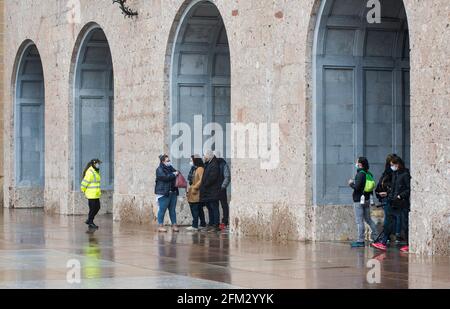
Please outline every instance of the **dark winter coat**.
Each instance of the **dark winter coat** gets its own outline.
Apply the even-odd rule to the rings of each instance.
[[[393,172],[392,170],[389,166],[383,173],[381,177],[380,178],[375,191],[376,195],[380,202],[381,202],[386,198],[383,198],[378,194],[382,192],[387,192],[388,196],[391,191],[392,187],[392,180]]]
[[[388,196],[388,198],[391,202],[392,207],[397,208],[410,208],[411,181],[411,177],[410,173],[408,169],[403,169],[393,172],[392,181],[392,189]],[[400,199],[397,198],[400,197]]]
[[[354,190],[353,193],[353,202],[358,203],[361,201],[361,196],[364,194],[366,202],[367,201],[369,201],[371,193],[365,193],[364,190],[366,182],[366,176],[364,172],[364,169],[358,169],[358,170],[353,183],[349,186]]]
[[[160,195],[167,196],[171,192],[175,192],[179,194],[178,188],[175,187],[176,179],[175,173],[176,171],[172,166],[168,167],[161,163],[159,167],[158,167],[156,171],[156,175],[155,194]]]
[[[222,182],[221,184],[220,169],[219,162],[215,156],[212,160],[205,165],[205,170],[203,175],[202,182],[200,188],[200,201],[203,203],[211,202],[220,200],[221,188]]]

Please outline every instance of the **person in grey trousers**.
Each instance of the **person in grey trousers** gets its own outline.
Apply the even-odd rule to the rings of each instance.
[[[352,178],[349,182],[349,186],[353,189],[353,197],[355,218],[357,226],[358,234],[358,239],[351,244],[352,248],[365,247],[365,226],[364,221],[368,224],[372,232],[371,235],[372,240],[374,241],[378,238],[378,234],[377,227],[371,217],[370,210],[370,197],[372,193],[368,193],[364,191],[366,183],[366,175],[369,171],[369,164],[368,160],[364,157],[359,157],[356,163],[357,173],[354,180]]]

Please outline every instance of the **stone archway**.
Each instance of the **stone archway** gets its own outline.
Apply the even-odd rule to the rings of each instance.
[[[365,1],[328,0],[322,2],[319,12],[315,39],[314,58],[314,137],[314,205],[342,205],[346,203],[351,192],[346,185],[348,179],[352,177],[354,160],[358,156],[364,155],[368,158],[375,176],[380,176],[384,168],[386,154],[397,153],[409,164],[410,156],[409,51],[409,37],[407,17],[402,0],[381,1],[381,24],[369,24],[366,18],[368,10]]]
[[[73,118],[73,164],[74,170],[73,174],[74,205],[73,213],[83,213],[84,200],[80,193],[81,174],[86,164],[94,158],[98,158],[103,162],[101,171],[102,177],[102,188],[103,194],[102,199],[103,209],[108,213],[112,213],[113,207],[112,199],[114,187],[114,77],[112,60],[110,48],[105,33],[98,25],[93,24],[85,27],[79,42],[73,69]]]
[[[14,119],[15,171],[14,175],[15,179],[15,191],[12,199],[13,203],[12,207],[17,208],[44,207],[45,162],[45,91],[43,69],[40,54],[35,44],[30,41],[24,45],[22,53],[19,56],[15,85],[14,106]]]

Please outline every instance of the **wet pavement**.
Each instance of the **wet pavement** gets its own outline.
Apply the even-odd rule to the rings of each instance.
[[[347,243],[315,243],[289,242],[281,244],[249,238],[239,239],[226,233],[190,233],[183,230],[178,234],[159,234],[149,225],[137,225],[113,222],[111,215],[99,216],[96,222],[101,228],[94,233],[88,233],[82,217],[47,216],[40,210],[0,210],[0,288],[190,288],[194,289],[263,288],[285,289],[322,288],[450,288],[450,257],[428,257],[403,254],[394,248],[383,255],[371,248],[351,249]],[[380,266],[380,283],[369,283],[367,279],[370,270],[366,265],[375,260]],[[80,266],[81,283],[69,283],[66,277],[77,278],[77,265]],[[376,266],[369,274],[369,278],[377,278]]]

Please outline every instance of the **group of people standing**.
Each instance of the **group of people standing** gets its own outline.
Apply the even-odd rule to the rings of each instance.
[[[372,173],[369,170],[369,163],[366,157],[360,157],[356,162],[357,172],[355,178],[350,180],[349,184],[353,191],[354,210],[358,232],[358,239],[351,244],[352,247],[365,247],[365,222],[369,225],[373,242],[371,246],[382,251],[386,251],[392,235],[396,235],[396,241],[400,242],[401,231],[403,230],[405,237],[403,240],[406,244],[399,249],[403,252],[409,252],[408,238],[409,234],[409,221],[411,184],[411,175],[404,162],[400,157],[395,154],[389,154],[386,159],[385,169],[377,184],[374,182]],[[370,207],[373,202],[373,196],[374,192],[384,209],[385,216],[383,231],[379,233],[376,225],[371,218]]]
[[[411,185],[411,176],[402,158],[394,154],[389,154],[386,159],[385,169],[377,185],[374,181],[367,158],[363,157],[358,158],[355,165],[357,172],[355,178],[349,181],[349,185],[353,190],[354,211],[359,238],[350,245],[354,247],[365,247],[365,221],[371,229],[372,246],[377,249],[386,251],[392,235],[396,236],[398,241],[402,230],[404,232],[406,245],[399,249],[404,252],[409,252],[408,240]],[[211,232],[220,231],[227,228],[229,224],[229,210],[227,190],[231,181],[230,169],[227,163],[218,152],[207,151],[203,158],[198,155],[193,155],[190,160],[191,168],[188,178],[187,197],[190,207],[193,221],[188,230],[197,232],[201,230]],[[158,232],[167,232],[163,222],[168,209],[173,232],[179,232],[177,221],[176,208],[179,191],[177,184],[177,178],[181,174],[173,167],[169,155],[161,155],[159,165],[156,171],[156,179],[155,192],[159,208],[157,218],[159,226]],[[100,160],[95,159],[90,161],[84,170],[81,190],[89,201],[89,214],[86,223],[90,229],[99,229],[94,220],[100,209],[100,203],[101,191]],[[370,208],[373,203],[374,192],[384,208],[385,215],[383,232],[379,233],[376,225],[371,217]],[[204,206],[208,209],[209,221],[207,226],[204,210]],[[221,222],[219,204],[221,204],[223,211],[223,217]]]
[[[201,230],[211,232],[220,231],[229,227],[229,210],[227,190],[231,181],[231,175],[229,167],[226,161],[222,158],[218,152],[207,151],[202,159],[199,155],[193,155],[190,160],[191,168],[188,178],[189,185],[187,189],[187,200],[190,206],[193,221],[192,225],[186,230],[195,232]],[[179,232],[176,215],[176,205],[179,194],[179,189],[176,185],[176,180],[180,173],[172,165],[168,155],[162,155],[160,158],[160,164],[156,171],[156,179],[155,192],[158,204],[158,216],[159,232],[168,232],[164,225],[164,220],[165,214],[169,209],[169,214],[172,225],[172,232]],[[208,209],[209,221],[207,226],[204,210],[204,206]],[[221,204],[223,211],[223,218],[220,222],[220,213],[219,204]]]

